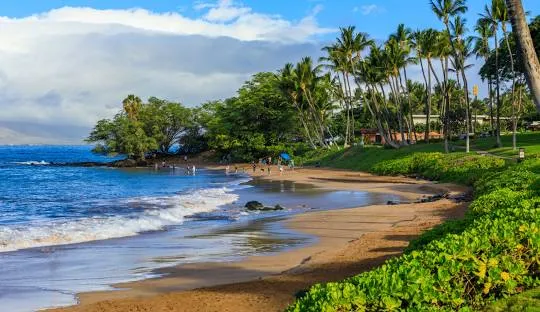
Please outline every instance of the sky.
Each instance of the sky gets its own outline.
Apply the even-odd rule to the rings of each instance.
[[[322,46],[328,45],[338,35],[339,27],[353,25],[380,43],[402,23],[414,30],[430,27],[441,29],[442,25],[431,11],[428,0],[274,0],[270,1],[254,0],[144,0],[72,0],[19,0],[0,2],[0,144],[80,144],[97,120],[111,117],[121,109],[122,99],[129,94],[136,94],[144,99],[154,96],[180,102],[191,107],[206,101],[234,96],[237,89],[256,72],[277,70],[287,62],[295,62],[304,56],[320,57]],[[488,0],[469,0],[467,18],[471,29]],[[521,0],[532,17],[540,14],[540,0]],[[480,95],[485,94],[485,88],[476,73],[482,64],[478,63],[470,70],[471,84],[480,84]],[[421,80],[421,74],[418,68],[411,67],[409,78]]]

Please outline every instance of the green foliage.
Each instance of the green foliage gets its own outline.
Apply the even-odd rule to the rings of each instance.
[[[428,154],[415,154],[402,159],[379,163],[374,170],[388,174],[426,174],[448,180],[470,183],[474,182],[476,193],[481,195],[471,204],[471,208],[464,219],[444,223],[425,233],[418,239],[412,242],[403,256],[388,260],[383,266],[339,282],[315,285],[301,298],[289,307],[289,311],[469,311],[481,309],[494,301],[540,285],[540,198],[535,187],[540,179],[540,175],[524,170],[531,164],[523,163],[503,170],[504,162],[488,156],[473,156],[462,154],[443,155],[432,153]],[[473,176],[488,171],[480,180]]]
[[[180,104],[166,101],[151,97],[146,105],[137,96],[129,95],[123,102],[123,110],[112,119],[99,120],[86,141],[92,143],[97,143],[94,151],[100,153],[115,153],[127,155],[129,158],[144,159],[146,153],[157,151],[167,153],[173,144],[177,144],[181,134],[191,123],[191,110],[184,107]]]
[[[486,175],[479,180],[475,186],[475,192],[480,195],[484,194],[503,188],[507,188],[513,191],[523,191],[529,189],[534,182],[538,179],[539,176],[529,171],[522,170],[521,167],[513,167],[517,170],[507,170],[500,172],[491,173]]]
[[[525,292],[521,294],[504,299],[497,302],[491,305],[485,309],[485,311],[496,312],[540,312],[540,287]]]
[[[250,161],[256,158],[275,154],[281,152],[287,142],[291,142],[298,132],[298,124],[297,115],[291,105],[278,89],[278,81],[273,73],[258,73],[238,91],[238,96],[224,101],[210,102],[203,105],[196,113],[198,120],[207,131],[205,135],[211,148],[223,155],[228,155],[234,160]]]
[[[451,181],[465,184],[469,184],[477,179],[488,170],[499,168],[503,168],[505,164],[504,160],[496,158],[477,155],[468,155],[459,153],[447,155],[440,153],[417,153],[410,156],[384,162],[374,165],[371,171],[377,174],[385,175],[408,174],[417,174],[429,179],[445,181]]]

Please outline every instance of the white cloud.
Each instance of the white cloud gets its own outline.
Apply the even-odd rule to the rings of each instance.
[[[370,4],[368,5],[363,5],[360,7],[355,7],[353,8],[353,12],[359,12],[363,15],[367,15],[384,12],[384,8],[381,7],[375,4]]]
[[[68,140],[78,142],[98,119],[112,116],[121,108],[121,99],[131,92],[144,97],[155,96],[180,101],[190,106],[198,105],[202,101],[232,96],[237,88],[255,72],[276,69],[289,61],[295,61],[305,55],[314,55],[320,52],[315,37],[333,31],[318,26],[316,16],[317,10],[295,23],[278,16],[261,14],[227,1],[221,1],[212,7],[201,8],[201,18],[189,18],[177,13],[155,13],[141,9],[119,10],[100,10],[89,8],[66,7],[18,19],[4,17],[0,18],[0,136],[0,143],[39,143]],[[211,10],[220,8],[234,9],[219,14]]]

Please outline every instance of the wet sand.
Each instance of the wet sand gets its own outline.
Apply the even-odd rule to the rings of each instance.
[[[284,221],[284,226],[293,230],[312,235],[318,238],[315,244],[270,255],[255,256],[236,262],[188,264],[166,269],[163,273],[169,273],[165,277],[117,285],[118,291],[95,292],[79,294],[80,305],[54,311],[281,311],[294,300],[295,294],[318,282],[334,281],[360,273],[381,264],[390,257],[400,254],[409,241],[424,231],[449,218],[462,217],[468,203],[457,203],[449,198],[434,202],[393,205],[374,205],[366,207],[309,212],[294,216]],[[293,172],[288,170],[281,174],[274,167],[271,175],[258,171],[254,174],[262,179],[294,181],[300,183],[309,183],[321,188],[336,190],[353,190],[395,194],[412,202],[426,196],[448,192],[452,197],[467,192],[466,188],[448,184],[438,184],[426,181],[397,177],[381,177],[355,172],[321,169],[298,169]]]

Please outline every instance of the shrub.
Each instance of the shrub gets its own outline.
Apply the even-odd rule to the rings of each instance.
[[[511,168],[513,169],[500,172],[495,172],[484,176],[475,184],[475,192],[480,195],[503,188],[507,188],[513,191],[522,191],[530,188],[538,177],[537,175],[529,171],[524,170],[519,166]]]
[[[504,164],[500,159],[483,156],[456,155],[442,156],[435,153],[409,156],[404,159],[381,163],[372,171],[385,174],[417,173],[430,177],[439,176],[444,180],[466,183],[474,183],[475,192],[478,196],[471,205],[465,219],[446,222],[426,232],[410,244],[404,255],[388,260],[383,266],[339,282],[315,285],[301,298],[288,308],[289,311],[469,311],[482,308],[493,301],[540,285],[540,197],[538,192],[540,184],[540,175],[524,169],[531,169],[530,163],[524,163],[502,171]]]

